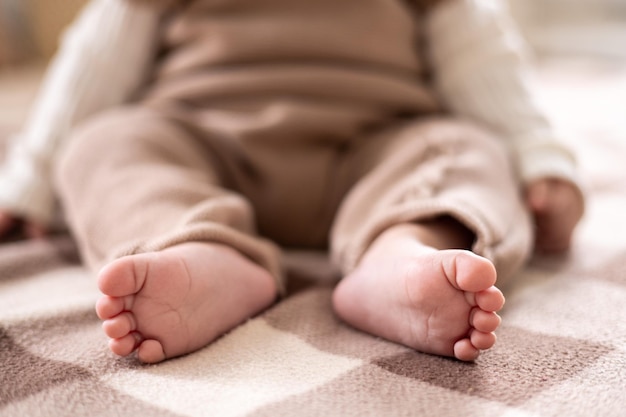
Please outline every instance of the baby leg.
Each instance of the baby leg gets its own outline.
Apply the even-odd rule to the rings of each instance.
[[[528,255],[532,241],[528,216],[521,201],[508,158],[502,146],[489,137],[466,125],[449,121],[431,120],[405,126],[372,139],[354,158],[354,164],[367,173],[355,186],[343,203],[333,228],[332,249],[334,258],[346,275],[334,292],[333,304],[338,315],[354,327],[422,351],[470,361],[478,357],[479,351],[493,347],[500,319],[496,312],[503,306],[504,297],[496,285],[496,277],[505,279],[521,266]]]
[[[276,298],[280,285],[279,253],[273,244],[255,236],[252,208],[245,198],[221,187],[220,162],[227,158],[210,139],[191,134],[179,125],[153,111],[133,108],[120,110],[103,116],[78,131],[58,170],[59,188],[70,226],[88,263],[99,270],[98,285],[103,294],[96,307],[113,352],[125,356],[137,351],[139,359],[145,362],[156,362],[197,350],[270,305]]]

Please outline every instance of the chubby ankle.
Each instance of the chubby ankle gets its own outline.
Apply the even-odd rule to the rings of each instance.
[[[462,224],[450,216],[444,216],[414,223],[402,223],[391,227],[379,235],[375,242],[383,241],[391,239],[396,239],[405,240],[410,239],[419,242],[424,246],[439,250],[448,249],[462,249],[471,250],[476,237],[475,234]]]

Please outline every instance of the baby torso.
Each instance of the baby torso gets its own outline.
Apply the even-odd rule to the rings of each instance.
[[[423,60],[420,20],[416,10],[403,0],[191,0],[182,3],[164,23],[159,60],[146,99],[154,103],[167,103],[194,113],[199,120],[233,135],[249,135],[271,129],[282,134],[326,135],[332,130],[337,135],[351,135],[363,128],[400,115],[427,113],[437,110],[437,103],[424,79],[425,67]]]

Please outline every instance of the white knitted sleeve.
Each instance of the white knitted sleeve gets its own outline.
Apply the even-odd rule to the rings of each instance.
[[[521,179],[526,182],[543,177],[556,177],[576,182],[575,163],[573,155],[556,137],[535,95],[535,86],[525,43],[518,31],[503,0],[450,0],[433,9],[426,19],[426,27],[429,44],[429,56],[432,63],[436,86],[447,106],[457,115],[477,122],[487,127],[506,140],[515,155]]]
[[[0,208],[45,225],[52,221],[55,208],[55,199],[51,182],[52,161],[64,145],[72,128],[87,117],[95,113],[128,100],[144,80],[149,64],[154,56],[155,36],[160,18],[159,14],[151,8],[132,6],[124,0],[91,0],[63,36],[59,51],[48,68],[28,120],[19,134],[12,138],[6,159],[0,170]]]

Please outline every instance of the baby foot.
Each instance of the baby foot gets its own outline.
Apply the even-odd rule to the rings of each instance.
[[[496,340],[494,332],[501,322],[500,317],[495,313],[504,305],[504,296],[494,285],[496,278],[495,268],[490,261],[467,250],[437,250],[426,247],[413,240],[409,245],[404,240],[401,246],[389,240],[388,245],[376,245],[368,251],[357,269],[340,282],[333,295],[334,308],[339,317],[356,328],[415,349],[422,352],[455,357],[460,360],[471,361],[477,358],[481,350],[491,348]]]
[[[111,338],[109,347],[117,355],[126,356],[135,351],[142,362],[153,363],[200,349],[248,318],[258,313],[270,305],[276,297],[276,284],[268,272],[233,249],[219,244],[193,242],[179,245],[157,252],[132,255],[118,259],[107,265],[98,275],[98,285],[104,296],[97,302],[96,312],[102,320],[105,334]]]

